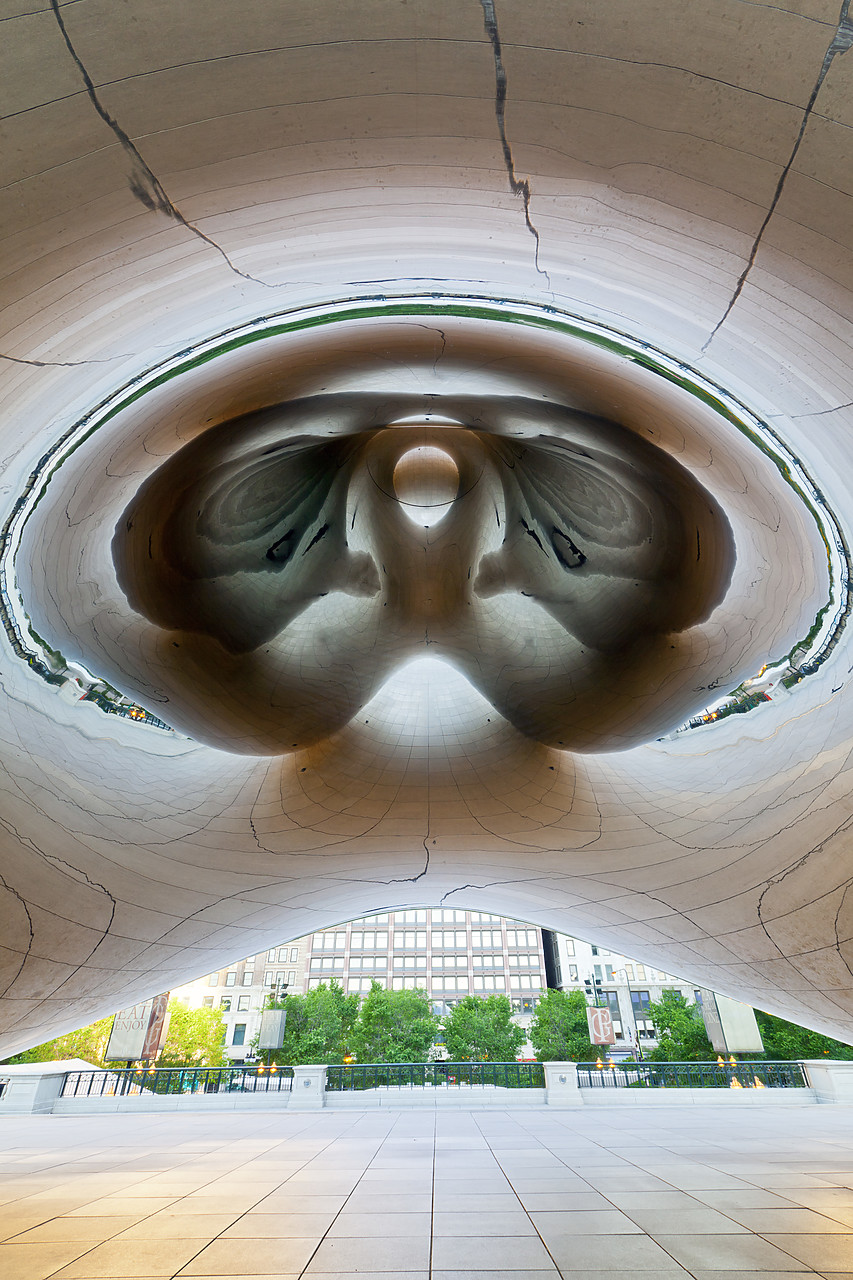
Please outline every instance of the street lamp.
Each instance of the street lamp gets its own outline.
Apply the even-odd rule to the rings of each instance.
[[[640,1041],[640,1035],[635,1012],[633,1004],[630,980],[627,969],[623,968],[614,970],[614,975],[625,974],[625,983],[628,993],[628,997],[632,1021],[638,1061],[643,1061],[643,1056]]]

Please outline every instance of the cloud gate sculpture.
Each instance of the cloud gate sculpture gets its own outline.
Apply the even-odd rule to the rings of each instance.
[[[3,624],[0,838],[0,1050],[7,1054],[288,936],[376,910],[435,902],[501,911],[581,935],[838,1036],[853,1039],[853,634],[849,625],[849,527],[853,512],[853,21],[847,1],[663,0],[464,0],[210,1],[177,9],[155,0],[53,0],[37,8],[9,0],[2,13],[4,128],[0,608]]]

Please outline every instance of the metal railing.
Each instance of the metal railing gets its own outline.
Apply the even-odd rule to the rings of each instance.
[[[293,1067],[268,1067],[259,1065],[250,1067],[199,1068],[129,1068],[67,1073],[60,1097],[116,1097],[146,1095],[280,1092],[292,1090]]]
[[[805,1088],[807,1084],[802,1063],[782,1061],[740,1061],[735,1064],[710,1062],[671,1062],[577,1063],[578,1083],[581,1088],[711,1088],[715,1089],[780,1088]]]
[[[326,1091],[335,1092],[368,1090],[381,1087],[414,1088],[429,1086],[444,1088],[481,1087],[522,1089],[545,1088],[544,1068],[541,1064],[529,1062],[493,1063],[465,1062],[438,1062],[432,1063],[374,1064],[357,1064],[327,1067]]]

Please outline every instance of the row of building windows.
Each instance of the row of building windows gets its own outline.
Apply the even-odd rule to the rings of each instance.
[[[396,925],[438,923],[466,924],[467,913],[463,910],[437,908],[435,909],[412,909],[393,913],[393,921]],[[358,922],[358,926],[377,925],[389,925],[392,921],[390,913],[381,913],[361,918]],[[470,912],[471,922],[476,924],[491,923],[501,924],[501,917],[488,913]]]
[[[392,965],[394,969],[468,970],[469,958],[466,954],[446,955],[432,955],[431,964],[426,953],[393,957]],[[349,971],[384,971],[390,967],[387,955],[377,956],[351,956],[349,960]],[[342,973],[346,964],[344,956],[311,957],[310,973]],[[509,968],[539,969],[539,956],[529,953],[509,956]],[[498,956],[473,956],[473,968],[487,968],[504,969],[504,959]]]
[[[245,1012],[250,1011],[251,1005],[251,996],[238,996],[236,1004],[236,1010]],[[222,1011],[227,1012],[231,1011],[233,999],[232,997],[220,997],[219,1006]],[[214,997],[209,996],[203,998],[203,1007],[212,1008],[214,1001]]]
[[[387,950],[389,935],[386,931],[359,931],[351,931],[349,943],[351,950]],[[430,942],[434,950],[467,949],[468,943],[467,930],[432,930]],[[428,930],[395,930],[393,934],[393,949],[426,949]],[[347,937],[344,931],[317,933],[313,938],[313,951],[345,951],[347,944]],[[501,929],[486,930],[476,929],[471,931],[471,947],[476,948],[494,948],[502,951],[503,945]],[[536,929],[507,929],[507,945],[511,948],[538,948],[538,937]]]
[[[268,987],[279,986],[294,986],[296,979],[296,971],[292,970],[288,971],[277,971],[267,970],[264,974],[264,985]]]

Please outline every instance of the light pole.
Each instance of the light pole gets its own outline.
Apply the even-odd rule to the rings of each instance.
[[[640,1035],[633,1003],[629,976],[627,971],[624,967],[613,971],[615,975],[622,973],[625,975],[625,983],[628,993],[628,1001],[630,1009],[638,1061],[643,1061],[643,1056],[640,1041]]]

